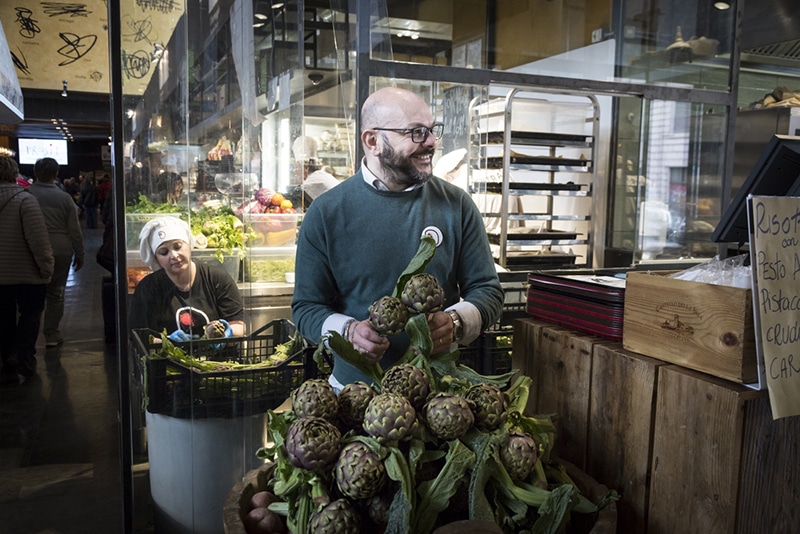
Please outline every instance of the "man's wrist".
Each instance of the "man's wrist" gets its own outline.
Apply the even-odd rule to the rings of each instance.
[[[453,342],[458,344],[463,337],[463,323],[459,314],[454,310],[445,311],[450,317],[453,322]]]
[[[351,330],[354,326],[356,322],[355,318],[351,318],[346,321],[343,326],[342,331],[342,336],[346,341],[351,342]]]

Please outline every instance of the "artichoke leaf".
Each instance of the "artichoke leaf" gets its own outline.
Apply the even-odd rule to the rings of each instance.
[[[492,463],[487,460],[491,458],[499,462],[498,447],[507,438],[508,434],[503,427],[492,433],[470,432],[465,438],[465,442],[476,454],[477,460],[471,474],[469,486],[469,519],[481,519],[495,522],[499,519],[494,514],[493,508],[486,496],[485,487],[491,477],[491,469]]]
[[[410,317],[405,326],[405,330],[410,340],[410,346],[416,348],[421,355],[430,355],[433,348],[433,342],[430,333],[430,328],[428,324],[426,314],[417,314]],[[419,363],[410,358],[409,363],[419,366]],[[417,359],[423,359],[419,355]]]
[[[412,532],[411,527],[412,514],[415,507],[415,497],[413,489],[413,482],[409,466],[402,452],[395,447],[389,447],[389,454],[384,461],[387,474],[390,479],[400,483],[400,487],[396,493],[389,508],[386,534],[398,534]]]
[[[383,371],[378,363],[369,363],[364,356],[353,347],[352,343],[346,340],[337,332],[332,330],[328,332],[327,342],[329,346],[337,355],[373,380],[374,384],[380,384],[383,377]]]
[[[406,268],[399,277],[392,297],[399,298],[408,279],[414,275],[424,271],[424,270],[435,254],[436,250],[436,244],[433,238],[424,234],[420,239],[420,244],[417,251]]]
[[[564,531],[569,517],[569,513],[574,507],[577,490],[574,486],[564,484],[552,490],[548,499],[538,509],[539,517],[533,527],[533,534],[557,534]]]
[[[508,410],[517,411],[521,413],[524,412],[528,402],[529,394],[532,383],[532,379],[524,374],[519,374],[514,380],[505,393],[508,403]]]
[[[433,481],[426,481],[419,485],[418,490],[420,498],[416,512],[414,532],[431,532],[440,512],[448,507],[451,498],[456,492],[459,486],[463,481],[467,470],[475,464],[476,456],[470,449],[459,440],[455,439],[448,442],[449,450],[446,456],[445,463],[442,469]]]

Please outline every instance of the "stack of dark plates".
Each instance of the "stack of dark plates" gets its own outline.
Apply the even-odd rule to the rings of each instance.
[[[528,315],[556,324],[580,331],[616,341],[622,341],[623,327],[625,279],[625,271],[572,269],[560,271],[533,271],[528,274],[528,294],[526,308]]]

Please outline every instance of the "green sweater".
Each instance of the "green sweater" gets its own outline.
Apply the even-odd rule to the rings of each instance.
[[[503,293],[495,268],[481,216],[473,201],[465,191],[436,177],[422,187],[408,192],[379,191],[367,184],[360,172],[317,198],[303,217],[296,254],[296,279],[292,309],[294,322],[302,335],[313,342],[320,342],[324,322],[332,313],[341,313],[362,320],[368,317],[368,307],[382,296],[392,294],[398,278],[417,251],[424,230],[434,227],[440,231],[441,241],[426,271],[436,277],[445,291],[447,307],[463,299],[475,305],[480,312],[483,330],[494,324],[502,313]],[[409,339],[403,333],[389,338],[391,345],[380,364],[385,371],[407,350]],[[334,376],[342,385],[358,380],[369,381],[365,375],[334,355]]]

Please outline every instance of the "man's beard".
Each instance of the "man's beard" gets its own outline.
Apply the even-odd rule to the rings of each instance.
[[[380,162],[384,173],[383,179],[390,181],[404,189],[415,185],[422,184],[430,180],[432,173],[418,170],[415,165],[411,156],[406,156],[396,153],[388,143],[385,143],[384,148],[379,157]],[[435,149],[430,149],[422,153],[416,153],[412,156],[424,155],[428,154],[433,155]]]

